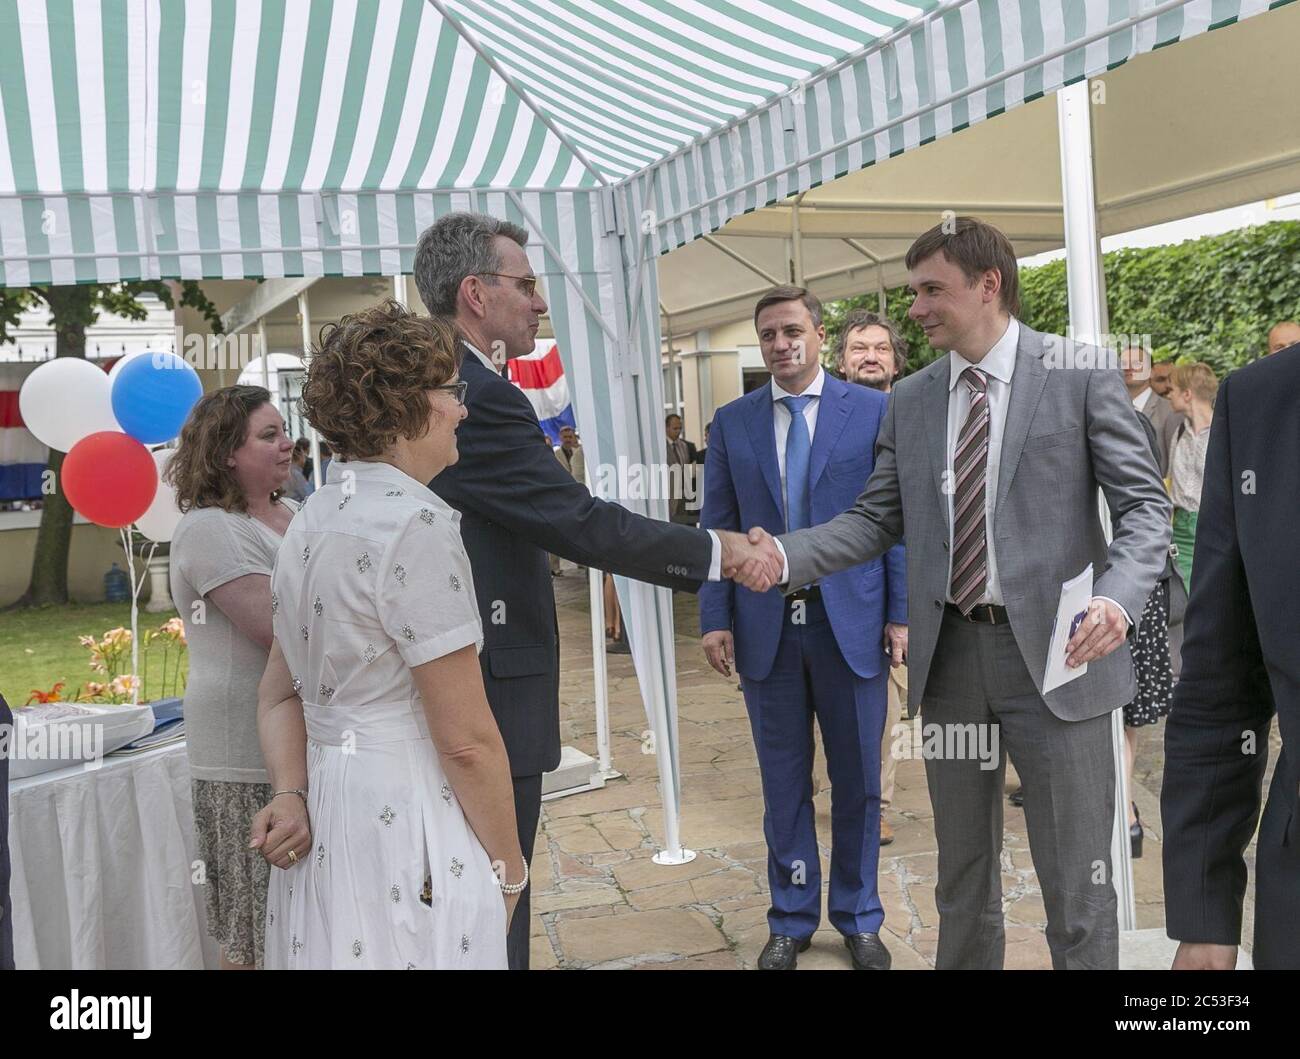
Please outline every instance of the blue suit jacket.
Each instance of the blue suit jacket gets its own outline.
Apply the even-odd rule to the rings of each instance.
[[[745,531],[756,525],[775,535],[786,530],[770,386],[763,386],[719,409],[713,418],[705,466],[701,527]],[[844,382],[827,374],[820,402],[810,458],[810,523],[822,524],[854,505],[874,467],[876,439],[889,399],[878,391]],[[884,556],[829,576],[821,582],[822,597],[839,647],[851,668],[861,677],[877,676],[886,662],[882,644],[884,623],[907,623],[907,596],[904,549],[900,543]],[[744,677],[761,681],[770,674],[779,643],[786,604],[778,588],[757,594],[730,581],[703,584],[700,590],[701,632],[734,631],[737,671]]]

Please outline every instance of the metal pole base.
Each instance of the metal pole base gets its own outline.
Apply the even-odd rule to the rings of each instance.
[[[653,855],[652,859],[654,863],[662,865],[677,865],[689,863],[695,859],[697,855],[695,851],[684,848],[680,848],[675,851],[662,850]]]

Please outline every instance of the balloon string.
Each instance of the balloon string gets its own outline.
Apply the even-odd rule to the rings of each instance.
[[[123,526],[119,531],[124,549],[132,588],[130,617],[132,641],[132,673],[133,677],[132,704],[138,706],[140,695],[138,615],[138,597],[143,584],[143,575],[137,581],[134,559],[134,553],[128,530]],[[149,571],[146,560],[145,575]],[[153,546],[148,557],[152,559]]]

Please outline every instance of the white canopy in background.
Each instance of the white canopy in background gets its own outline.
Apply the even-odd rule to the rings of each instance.
[[[1064,246],[1058,126],[1054,100],[1044,97],[990,121],[730,221],[718,232],[673,251],[659,262],[660,300],[675,335],[748,318],[757,295],[775,283],[799,279],[825,300],[904,284],[903,254],[917,234],[938,222],[944,210],[977,215],[1009,234],[1020,258]],[[1106,236],[1300,190],[1300,108],[1287,78],[1300,45],[1300,6],[1293,5],[1098,74],[1090,84],[1099,232]]]
[[[934,222],[934,209],[976,205],[1026,168],[1045,178],[1018,188],[1011,201],[1050,208],[1061,196],[1053,185],[1049,117],[1024,104],[1140,57],[1135,70],[1158,59],[1144,54],[1263,13],[1257,45],[1294,33],[1294,17],[1263,0],[735,0],[131,0],[73,5],[69,0],[0,0],[0,284],[93,282],[137,277],[200,278],[390,275],[409,271],[418,232],[448,210],[471,208],[505,216],[531,229],[531,264],[544,277],[590,465],[662,462],[658,254],[716,232],[731,220],[810,190],[874,204],[900,164],[918,173],[891,193],[922,201],[870,232],[874,256],[895,257],[902,242]],[[669,592],[621,583],[634,654],[658,753],[669,857],[679,855],[675,672]],[[1256,126],[1233,94],[1242,73],[1291,70],[1295,47],[1280,61],[1242,51],[1221,62],[1215,44],[1240,30],[1211,39],[1199,73],[1219,98],[1219,134],[1241,157],[1221,154],[1224,172],[1285,142],[1294,117]],[[1007,123],[1025,122],[1004,155],[973,147],[975,133],[909,152],[1007,110],[977,131],[996,136]],[[1198,157],[1167,157],[1160,178],[1223,184]],[[1136,123],[1166,88],[1156,74],[1145,95],[1130,95],[1122,122]],[[971,185],[964,171],[928,164],[946,146],[987,178]],[[1043,236],[1036,250],[1060,245],[1059,221],[1018,215]],[[712,288],[715,300],[756,286],[744,269]],[[690,311],[698,293],[673,289],[674,261],[666,269],[669,299]],[[626,499],[627,507],[663,519],[664,501]],[[735,262],[728,258],[690,270],[696,278]],[[838,177],[861,172],[848,190],[829,185]],[[1261,169],[1246,202],[1272,180]],[[1188,82],[1173,79],[1171,95],[1193,91]]]

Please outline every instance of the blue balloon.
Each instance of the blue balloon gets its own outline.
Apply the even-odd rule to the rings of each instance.
[[[161,352],[138,356],[123,365],[113,383],[111,398],[113,413],[125,433],[146,445],[163,443],[176,437],[194,405],[202,394],[202,385],[195,369],[182,358],[172,353]]]

